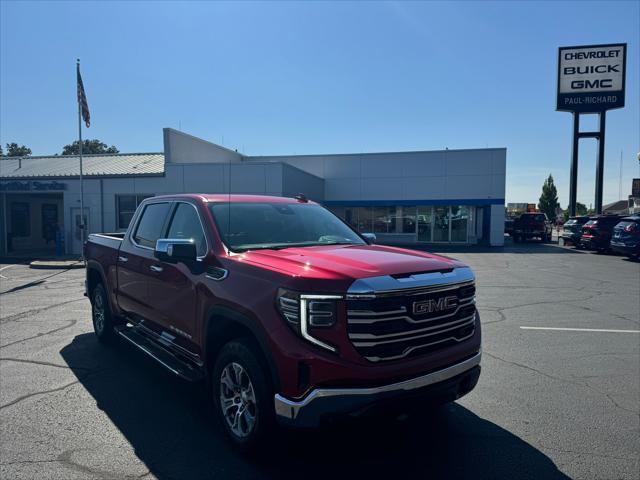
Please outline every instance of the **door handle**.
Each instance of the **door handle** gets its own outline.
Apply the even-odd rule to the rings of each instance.
[[[119,255],[118,260],[119,262],[124,263],[128,262],[128,257],[120,256]]]
[[[152,265],[149,267],[151,271],[158,273],[162,272],[163,271],[163,267],[156,265]]]

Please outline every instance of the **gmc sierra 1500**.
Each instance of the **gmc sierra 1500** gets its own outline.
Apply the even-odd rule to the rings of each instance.
[[[481,343],[480,320],[475,304],[475,277],[470,268],[459,261],[422,252],[373,244],[373,235],[361,235],[323,207],[300,196],[293,198],[258,196],[184,194],[149,198],[140,204],[125,234],[91,234],[85,246],[87,295],[91,299],[93,323],[98,340],[106,342],[121,336],[174,373],[188,380],[206,380],[223,428],[234,444],[246,450],[259,443],[277,423],[305,427],[317,426],[327,416],[361,414],[378,405],[427,405],[452,401],[474,389],[480,373]]]

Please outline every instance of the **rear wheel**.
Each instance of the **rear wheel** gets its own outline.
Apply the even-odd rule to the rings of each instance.
[[[92,319],[95,333],[99,341],[106,343],[112,341],[115,336],[114,327],[115,326],[107,298],[105,290],[101,282],[93,290],[91,299],[92,309]]]
[[[220,351],[212,373],[211,384],[213,388],[213,396],[218,418],[225,432],[235,446],[243,452],[247,452],[262,444],[275,425],[275,417],[272,390],[268,375],[258,360],[258,356],[250,342],[241,339],[228,342]]]

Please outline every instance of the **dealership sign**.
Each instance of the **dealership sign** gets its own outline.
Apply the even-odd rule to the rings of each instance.
[[[611,109],[624,107],[625,98],[626,44],[608,44],[559,48],[558,69],[557,110],[586,113],[596,113]]]
[[[31,191],[53,191],[66,190],[68,186],[64,183],[55,181],[46,182],[42,181],[9,181],[7,182],[0,182],[0,191],[14,191],[18,192]]]

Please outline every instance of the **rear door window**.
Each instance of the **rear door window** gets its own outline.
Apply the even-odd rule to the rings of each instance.
[[[140,246],[151,248],[155,248],[156,242],[161,237],[165,223],[170,207],[170,203],[153,203],[146,206],[139,221],[133,238],[135,242]]]

